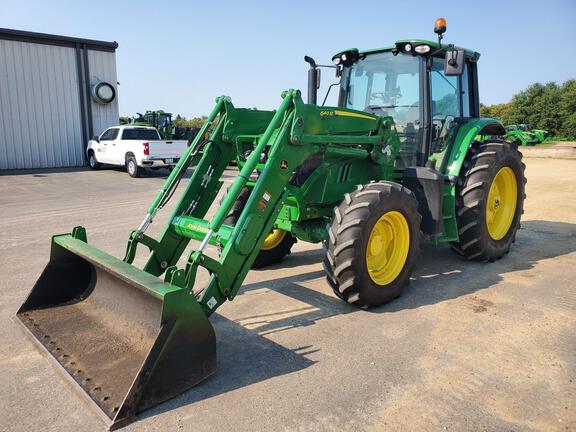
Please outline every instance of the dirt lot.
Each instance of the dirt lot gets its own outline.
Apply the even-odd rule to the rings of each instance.
[[[468,263],[455,256],[448,247],[425,245],[412,283],[401,299],[371,311],[357,310],[334,297],[324,279],[321,264],[321,247],[298,242],[291,256],[280,265],[265,270],[251,272],[238,298],[223,306],[212,319],[218,338],[218,372],[198,387],[150,411],[125,431],[358,431],[403,430],[576,431],[576,205],[575,160],[527,159],[528,197],[521,231],[511,255],[493,264]],[[59,377],[23,334],[12,317],[48,260],[50,235],[69,231],[74,225],[85,225],[90,242],[117,256],[122,256],[129,231],[138,225],[148,205],[163,180],[161,176],[134,180],[116,169],[97,172],[64,170],[0,176],[0,260],[1,264],[0,431],[58,431],[103,430],[102,424]],[[156,221],[151,232],[158,233],[163,220]]]

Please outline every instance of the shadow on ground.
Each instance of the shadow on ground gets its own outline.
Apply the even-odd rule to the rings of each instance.
[[[81,167],[57,168],[35,169],[5,170],[0,170],[0,176],[32,175],[34,177],[43,178],[58,174],[80,172],[92,172],[88,167]],[[154,169],[147,168],[142,176],[142,177],[167,179],[169,173],[168,169],[164,168]],[[102,166],[98,171],[116,173],[128,176],[124,167],[112,166]],[[229,173],[225,172],[221,177],[232,179],[237,177],[236,173]],[[193,168],[189,168],[183,178],[186,179],[190,178],[193,172]],[[228,169],[235,169],[235,167],[228,167]]]
[[[313,271],[283,278],[260,281],[242,286],[240,294],[257,289],[267,288],[305,303],[311,307],[311,311],[293,310],[300,313],[284,318],[277,319],[278,313],[273,311],[269,314],[245,316],[233,321],[215,314],[211,320],[217,333],[218,353],[218,370],[214,376],[179,397],[145,413],[144,418],[268,379],[301,370],[315,363],[304,356],[316,351],[305,345],[295,350],[288,349],[271,341],[264,336],[272,333],[315,324],[319,320],[338,315],[353,313],[385,313],[417,308],[464,296],[489,287],[501,281],[505,273],[532,269],[537,261],[556,257],[576,251],[576,225],[562,222],[540,221],[526,221],[517,235],[517,241],[509,255],[494,263],[480,263],[466,261],[454,254],[447,245],[436,246],[425,244],[411,284],[400,298],[386,305],[368,310],[361,310],[325,293],[304,287],[302,283],[325,277],[323,271]],[[294,267],[319,263],[323,256],[320,248],[293,254],[279,265],[267,269]],[[259,326],[252,331],[238,323],[259,318]],[[282,314],[288,314],[292,311],[282,310]]]
[[[316,271],[274,280],[266,280],[243,286],[241,292],[263,288],[268,288],[317,308],[311,312],[282,320],[276,320],[258,328],[259,334],[267,334],[277,331],[284,331],[292,327],[312,325],[315,321],[337,315],[356,312],[365,313],[376,313],[393,312],[430,305],[469,294],[496,284],[502,280],[502,275],[506,273],[531,269],[538,261],[563,255],[576,251],[576,224],[560,222],[534,220],[523,222],[510,254],[495,263],[485,263],[464,260],[451,251],[448,245],[435,246],[429,243],[425,243],[410,285],[405,290],[401,297],[385,305],[367,310],[360,310],[343,302],[336,297],[303,287],[300,283],[324,277],[324,271]],[[297,266],[322,262],[322,248],[294,254],[285,260],[283,265]],[[238,321],[243,321],[252,317],[242,317]]]
[[[32,175],[35,177],[47,177],[54,174],[67,173],[86,171],[86,172],[90,171],[88,167],[68,167],[66,168],[55,168],[33,169],[4,170],[0,170],[0,176]]]
[[[278,376],[287,374],[307,368],[316,362],[305,358],[310,354],[317,351],[310,346],[305,345],[295,349],[288,349],[222,316],[215,314],[210,320],[216,332],[218,365],[216,373],[205,381],[180,396],[143,413],[142,418],[146,418],[186,405]]]

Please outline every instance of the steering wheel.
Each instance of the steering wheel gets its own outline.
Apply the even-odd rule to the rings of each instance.
[[[388,100],[396,98],[399,98],[403,95],[398,91],[384,91],[382,92],[374,92],[370,94],[371,98],[380,98],[384,100]]]

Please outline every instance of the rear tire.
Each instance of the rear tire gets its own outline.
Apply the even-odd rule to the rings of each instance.
[[[259,268],[271,265],[279,262],[287,255],[291,253],[291,247],[296,243],[296,239],[290,232],[274,229],[267,238],[261,250],[252,265],[252,268]],[[244,188],[239,195],[230,212],[223,223],[230,226],[234,226],[238,220],[247,202],[250,195],[250,189]],[[223,199],[219,202],[222,203]]]
[[[397,183],[381,181],[361,186],[355,191],[346,195],[342,203],[334,209],[334,218],[328,229],[328,238],[324,244],[325,253],[324,266],[329,284],[339,298],[361,307],[378,306],[398,297],[409,282],[416,259],[420,252],[420,229],[421,217],[418,211],[418,203],[411,191]]]
[[[142,168],[137,165],[137,161],[133,155],[128,155],[126,158],[126,168],[129,175],[133,178],[137,178],[141,176],[142,172]]]
[[[524,174],[525,165],[522,161],[522,155],[515,144],[499,141],[473,144],[465,159],[456,188],[456,213],[459,232],[459,241],[452,243],[452,249],[460,255],[470,260],[487,261],[495,261],[508,253],[518,230],[523,209],[526,179]]]
[[[94,151],[90,150],[90,152],[88,154],[88,165],[91,170],[97,170],[101,168],[102,164],[98,162],[96,157]]]

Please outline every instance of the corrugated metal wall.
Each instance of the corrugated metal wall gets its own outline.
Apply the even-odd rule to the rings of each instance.
[[[106,105],[98,104],[91,99],[94,135],[99,135],[108,127],[118,124],[119,118],[117,81],[115,53],[89,50],[88,53],[88,59],[90,79],[90,88],[101,80],[114,86],[117,93],[114,101]]]
[[[42,168],[55,167],[78,166],[83,164],[83,145],[75,50],[70,48],[6,40],[0,40],[0,169]]]

